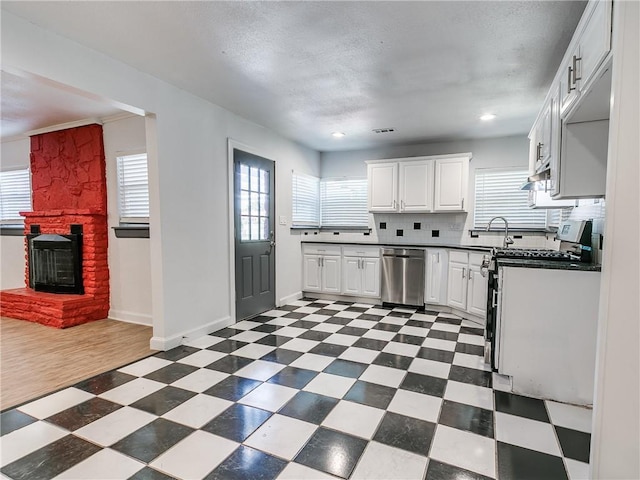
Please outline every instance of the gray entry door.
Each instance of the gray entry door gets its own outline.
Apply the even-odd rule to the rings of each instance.
[[[234,149],[234,201],[236,318],[240,320],[254,316],[275,307],[275,244],[274,205],[275,165],[273,161],[240,150]]]

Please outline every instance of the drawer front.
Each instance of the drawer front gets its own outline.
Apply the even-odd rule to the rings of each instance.
[[[341,255],[341,245],[309,244],[303,244],[303,253],[306,254],[331,255]]]
[[[468,263],[469,256],[468,252],[464,251],[461,251],[451,250],[449,254],[449,261],[451,262],[464,263]]]
[[[380,247],[347,246],[343,246],[342,251],[344,256],[361,257],[371,257],[378,258],[380,255]]]

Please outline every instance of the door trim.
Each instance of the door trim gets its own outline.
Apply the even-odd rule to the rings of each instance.
[[[229,314],[233,323],[237,323],[236,312],[235,268],[235,225],[234,210],[235,206],[234,191],[234,158],[233,151],[236,149],[273,161],[277,169],[277,162],[272,158],[259,151],[258,149],[229,137],[227,140],[228,172],[228,217],[227,221],[228,229],[229,253],[228,269],[229,287]],[[276,242],[276,260],[275,264],[276,268],[275,274],[276,282],[274,286],[275,301],[275,305],[278,306],[277,269],[277,253],[278,245]],[[277,187],[274,193],[274,233],[276,227],[275,220],[277,217],[278,208],[277,201]],[[274,178],[274,187],[278,179]]]

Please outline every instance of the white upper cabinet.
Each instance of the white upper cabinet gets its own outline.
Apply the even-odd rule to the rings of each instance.
[[[555,125],[554,116],[557,98],[551,97],[547,101],[529,136],[530,140],[530,173],[536,173],[548,166],[552,155],[552,144],[555,138],[553,130]]]
[[[530,170],[532,174],[549,170],[547,189],[554,199],[571,199],[600,197],[605,195],[611,80],[611,58],[612,0],[590,0],[586,7],[563,59],[554,81],[530,134]]]
[[[433,193],[434,179],[433,180],[434,171],[434,160],[416,161],[399,163],[400,181],[399,189],[400,207],[400,212],[431,212],[433,208],[434,191]]]
[[[561,97],[560,108],[562,116],[566,115],[584,91],[589,89],[596,73],[611,49],[611,33],[612,1],[607,0],[589,2],[574,36],[569,52],[566,56],[559,73],[560,93]]]
[[[377,163],[368,165],[368,202],[369,211],[374,212],[396,212],[398,208],[398,162],[391,163]]]
[[[382,162],[378,161],[367,162],[368,172],[368,199],[369,211],[376,213],[388,212],[403,213],[422,213],[463,211],[468,185],[468,171],[471,154],[396,159]]]
[[[459,157],[457,158],[435,159],[435,188],[434,211],[438,212],[455,211],[464,211],[465,199],[467,193],[468,181],[469,157]]]

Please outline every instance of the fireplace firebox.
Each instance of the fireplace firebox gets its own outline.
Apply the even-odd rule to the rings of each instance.
[[[50,234],[40,234],[38,226],[33,225],[31,230],[31,234],[27,235],[29,270],[29,286],[36,291],[53,293],[84,294],[84,290],[82,278],[82,225],[72,225],[70,234],[66,235]]]

